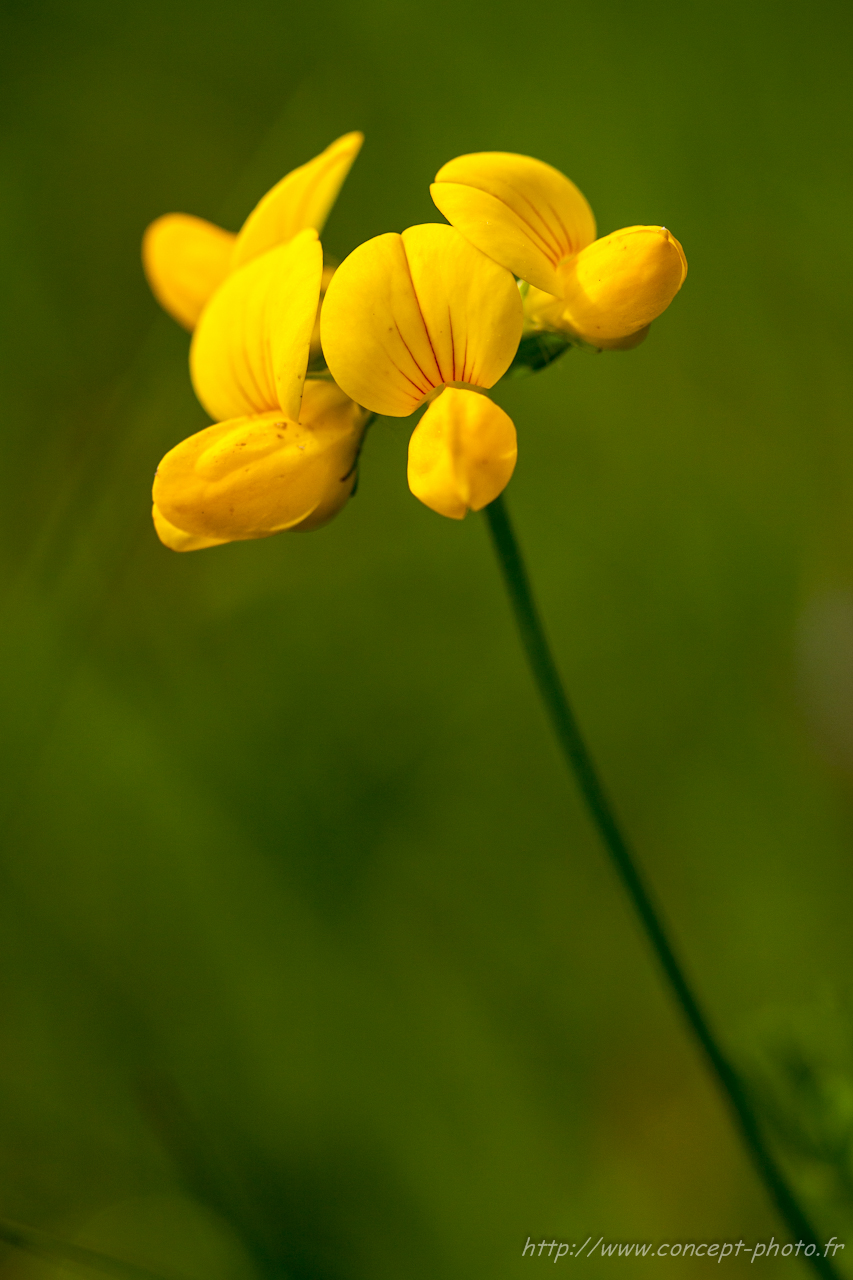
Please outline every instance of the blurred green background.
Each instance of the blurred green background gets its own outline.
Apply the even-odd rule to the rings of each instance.
[[[538,377],[498,389],[519,427],[520,461],[508,494],[563,670],[592,745],[694,978],[729,1048],[755,1081],[790,1173],[826,1235],[845,1237],[853,1275],[853,1022],[848,1011],[853,953],[853,438],[851,434],[851,9],[844,0],[659,5],[357,0],[302,6],[280,0],[2,1],[1,569],[0,1216],[187,1280],[517,1277],[547,1264],[520,1259],[526,1238],[656,1240],[784,1239],[564,773],[518,648],[481,516],[446,522],[413,500],[404,483],[408,423],[380,420],[368,438],[357,499],[326,529],[178,557],[159,546],[149,522],[150,479],[162,453],[206,421],[188,386],[187,335],[159,312],[140,274],[140,233],[162,211],[188,210],[234,228],[277,178],[353,127],[368,137],[323,238],[339,258],[365,238],[436,217],[427,186],[440,164],[463,151],[504,148],[536,155],[567,171],[592,202],[602,233],[632,223],[665,223],[684,243],[691,269],[684,291],[636,352],[596,357],[573,353]],[[7,1249],[0,1259],[3,1280],[81,1274]],[[655,1273],[656,1262],[561,1261],[574,1274]],[[714,1264],[685,1261],[666,1269],[690,1277]],[[764,1261],[764,1275],[790,1274],[795,1263]]]

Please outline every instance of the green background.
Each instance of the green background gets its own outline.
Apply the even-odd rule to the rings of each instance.
[[[408,423],[381,419],[366,443],[359,495],[327,529],[178,556],[158,544],[149,520],[150,479],[162,453],[206,422],[188,384],[186,334],[159,312],[140,273],[139,236],[155,215],[182,209],[235,228],[271,183],[353,127],[368,137],[323,238],[339,258],[368,236],[437,218],[427,185],[441,163],[468,150],[532,153],[568,172],[592,202],[602,233],[633,223],[665,223],[685,245],[691,275],[643,348],[599,357],[574,352],[541,375],[497,390],[519,427],[520,461],[508,495],[567,683],[611,791],[720,1034],[790,1133],[779,1150],[825,1234],[853,1238],[849,1136],[853,1105],[853,1022],[846,1011],[853,956],[853,442],[851,438],[850,7],[841,0],[658,5],[342,0],[319,5],[221,0],[3,0],[0,282],[2,861],[0,868],[0,1216],[187,1280],[520,1277],[549,1264],[520,1257],[525,1240],[784,1240],[567,779],[523,663],[481,517],[447,522],[415,502],[404,483]],[[6,1279],[59,1276],[61,1269],[9,1249],[0,1261]],[[657,1274],[663,1264],[560,1260],[564,1272]],[[670,1261],[668,1274],[691,1276],[715,1264]],[[795,1273],[795,1264],[761,1262],[766,1276]]]

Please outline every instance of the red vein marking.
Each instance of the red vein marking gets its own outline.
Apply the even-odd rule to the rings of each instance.
[[[394,322],[398,335],[406,350],[418,370],[426,381],[429,387],[436,386],[435,381],[429,377],[419,364],[405,340],[395,317]],[[439,367],[439,375],[442,374]],[[436,363],[438,369],[437,360]]]
[[[399,367],[390,355],[387,356],[388,360],[401,376],[422,396],[427,395],[430,389],[429,385],[426,389],[421,388],[414,380]]]
[[[575,247],[574,238],[569,233],[557,209],[549,202],[547,202],[549,208],[556,218],[564,234],[568,253],[575,252]]]
[[[415,299],[424,329],[425,335],[429,344],[434,360],[439,382],[446,381],[435,351],[431,338],[427,324],[414,283],[404,243],[401,235],[401,241],[402,255],[406,266],[410,284],[412,289],[412,293]],[[434,379],[427,379],[431,386],[437,385]],[[425,373],[415,361],[416,364],[422,374],[427,377]],[[411,350],[409,353],[414,361]]]
[[[544,215],[539,203],[537,203],[533,200],[523,191],[514,189],[516,195],[528,205],[533,212],[534,216],[553,239],[558,246],[559,244],[559,237],[556,232],[555,229]],[[553,209],[546,196],[542,195],[541,202],[549,208]]]
[[[423,323],[425,332],[436,366],[439,376],[440,381],[445,382],[446,379],[433,344],[427,323],[420,306],[420,302],[417,298],[417,294],[415,294],[416,299]]]
[[[448,302],[448,321],[451,345],[452,367],[452,380],[456,382],[456,367],[455,346],[452,322],[452,311]]]
[[[561,251],[559,238],[554,229],[547,221],[534,203],[527,197],[523,193],[519,192],[519,196],[528,204],[533,211],[535,215],[546,229],[553,243],[549,245],[546,237],[540,232],[538,232],[540,238],[544,244],[548,245],[548,256],[552,258],[555,263],[563,255]]]
[[[383,352],[387,357],[388,360],[397,372],[422,396],[427,395],[432,384],[428,384],[426,389],[421,388],[396,362],[390,354],[382,347]]]
[[[500,200],[510,212],[520,220],[528,229],[532,236],[540,242],[540,250],[553,265],[562,255],[549,243],[547,239],[535,225],[519,211],[515,209],[504,200]],[[554,235],[553,231],[544,220],[530,200],[521,193],[510,187],[514,194],[527,203],[552,236]]]

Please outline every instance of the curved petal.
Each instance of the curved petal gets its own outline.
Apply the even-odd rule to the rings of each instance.
[[[389,233],[362,244],[339,266],[329,286],[321,314],[321,338],[326,361],[337,382],[351,397],[375,412],[397,417],[411,413],[436,386],[455,381],[490,388],[508,368],[520,340],[523,318],[521,298],[511,275],[473,247],[455,229],[435,223],[411,227],[401,235]]]
[[[363,143],[364,134],[353,131],[341,137],[315,158],[285,176],[265,195],[245,221],[234,246],[232,267],[236,268],[272,248],[288,241],[305,228],[311,227],[320,233],[351,167]]]
[[[562,295],[562,312],[560,326],[595,346],[606,347],[638,333],[665,310],[680,289],[688,271],[683,248],[667,229],[653,226],[636,226],[621,229],[597,241],[560,268],[560,291]]]
[[[391,232],[366,242],[353,251],[338,268],[329,284],[321,312],[321,340],[324,357],[337,383],[358,402],[377,413],[405,417],[426,397],[438,378],[412,284],[401,236]]]
[[[441,224],[424,224],[404,230],[402,239],[417,300],[443,382],[462,382],[486,388],[493,386],[507,370],[517,349],[523,324],[523,308],[519,291],[510,273],[470,245],[457,231]]]
[[[152,517],[156,532],[161,542],[172,551],[183,552],[202,549],[224,544],[228,539],[195,535],[178,528],[165,519],[155,503],[152,509]]]
[[[192,330],[211,295],[229,273],[236,236],[204,220],[189,215],[172,213],[156,219],[144,232],[142,248],[143,267],[151,289],[161,306],[185,328]]]
[[[289,420],[277,411],[233,419],[212,426],[181,442],[164,457],[155,476],[153,492],[155,507],[162,520],[179,531],[208,541],[204,544],[261,538],[287,529],[312,529],[332,518],[348,499],[355,483],[357,456],[366,421],[363,412],[332,383],[308,382],[305,388],[302,424]]]
[[[532,157],[500,152],[484,152],[460,156],[441,167],[431,188],[432,199],[448,221],[476,246],[515,275],[548,292],[556,293],[556,268],[561,259],[579,252],[595,239],[595,221],[590,206],[578,188],[557,169]]]
[[[322,273],[322,251],[315,229],[306,229],[285,245],[281,245],[249,263],[228,277],[205,309],[194,335],[190,353],[191,376],[198,399],[214,419],[225,420],[279,408],[287,417],[297,421],[320,292]]]
[[[408,480],[410,489],[417,498],[439,514],[458,519],[463,518],[468,509],[480,510],[500,494],[511,479],[517,456],[516,430],[512,421],[502,409],[484,395],[459,388],[447,388],[429,406],[411,436],[408,457]]]

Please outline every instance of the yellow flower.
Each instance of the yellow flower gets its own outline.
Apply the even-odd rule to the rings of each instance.
[[[409,451],[409,483],[413,493],[434,510],[457,519],[490,503],[508,483],[516,458],[516,430],[507,415],[477,389],[491,388],[509,368],[521,337],[523,318],[521,299],[511,274],[479,251],[450,226],[425,224],[374,238],[357,248],[338,268],[327,291],[320,319],[323,353],[334,379],[349,396],[375,413],[403,417],[430,401],[412,436]]]
[[[593,214],[583,194],[562,173],[541,161],[525,156],[497,152],[466,155],[452,160],[439,171],[430,192],[437,207],[471,243],[532,286],[524,303],[529,328],[557,330],[601,349],[625,348],[641,342],[650,323],[667,308],[684,281],[688,268],[682,247],[666,228],[645,225],[625,228],[597,240]]]
[[[307,227],[320,233],[341,187],[363,143],[363,134],[355,132],[342,136],[317,157],[285,176],[262,198],[236,235],[191,215],[172,213],[160,217],[147,228],[143,240],[143,266],[151,288],[163,308],[186,328],[192,331],[210,297],[231,272],[277,245],[286,243]]]
[[[311,530],[336,515],[351,494],[356,480],[356,462],[368,415],[331,382],[304,381],[323,274],[322,251],[315,228],[306,228],[288,241],[252,257],[228,276],[203,310],[192,341],[190,361],[193,384],[203,407],[220,421],[177,445],[162,460],[154,481],[154,524],[160,540],[175,551],[195,550],[235,540],[260,538],[285,530]]]

